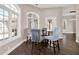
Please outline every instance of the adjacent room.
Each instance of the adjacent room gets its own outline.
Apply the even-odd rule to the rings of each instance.
[[[0,55],[78,55],[79,53],[79,27],[78,29],[79,21],[79,4],[0,4]]]

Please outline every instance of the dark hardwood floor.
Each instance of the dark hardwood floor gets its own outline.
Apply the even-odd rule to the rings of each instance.
[[[12,51],[9,55],[78,55],[79,54],[79,43],[76,43],[75,35],[74,34],[72,35],[72,34],[64,34],[64,39],[61,39],[59,42],[60,43],[60,51],[56,50],[56,53],[53,52],[53,48],[50,49],[50,47],[48,45],[34,45],[31,43],[30,42],[27,42],[27,43],[25,42],[14,50],[14,51]],[[33,46],[32,45],[33,45]]]

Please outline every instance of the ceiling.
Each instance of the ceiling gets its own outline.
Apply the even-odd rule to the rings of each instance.
[[[34,6],[40,8],[47,8],[58,7],[64,7],[72,5],[70,4],[31,4]]]

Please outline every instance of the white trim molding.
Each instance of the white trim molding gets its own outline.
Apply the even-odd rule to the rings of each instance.
[[[76,43],[79,43],[79,40],[76,40]]]
[[[68,33],[75,34],[75,32],[63,31],[63,33]]]
[[[3,55],[7,55],[11,52],[18,47],[23,43],[26,41],[24,40],[22,41],[15,46],[4,53],[3,54]]]

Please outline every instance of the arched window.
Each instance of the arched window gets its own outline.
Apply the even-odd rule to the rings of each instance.
[[[38,29],[39,27],[39,15],[36,13],[32,12],[28,12],[27,14],[28,26],[29,29]]]
[[[18,20],[18,16],[19,14],[17,10],[18,10],[16,6],[11,4],[7,4],[5,5],[0,5],[0,40],[6,39],[17,36],[17,32]]]

